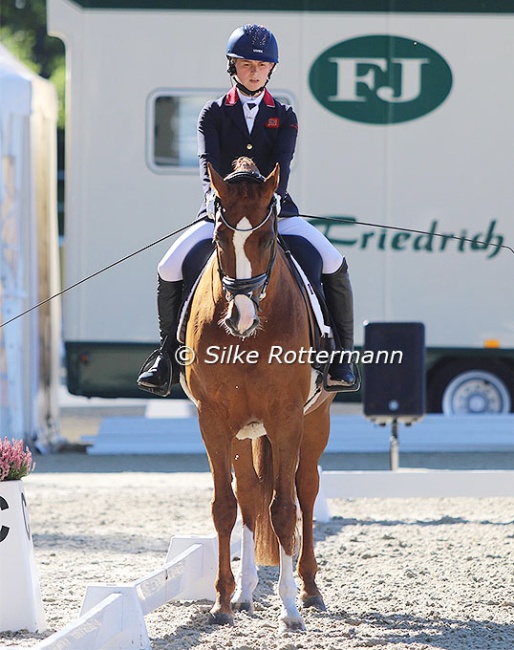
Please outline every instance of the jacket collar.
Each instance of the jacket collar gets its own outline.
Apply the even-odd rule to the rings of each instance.
[[[237,90],[234,86],[227,94],[225,100],[225,105],[230,106],[234,106],[239,100]],[[267,107],[271,108],[275,108],[275,103],[274,99],[266,88],[262,100]]]

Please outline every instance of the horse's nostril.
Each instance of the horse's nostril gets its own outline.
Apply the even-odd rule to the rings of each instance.
[[[231,309],[229,311],[227,315],[226,322],[231,324],[232,326],[236,326],[240,318],[239,312],[235,303],[234,301],[231,305]]]
[[[247,326],[243,323],[237,308],[233,308],[230,314],[227,315],[224,321],[227,328],[233,335],[245,338],[253,334],[260,324],[260,319],[256,316],[252,319],[251,325]]]

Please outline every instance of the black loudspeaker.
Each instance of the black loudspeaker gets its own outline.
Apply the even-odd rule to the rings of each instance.
[[[411,322],[383,322],[365,323],[364,349],[360,357],[363,375],[364,416],[383,424],[396,420],[409,424],[425,414],[425,329],[423,323]]]

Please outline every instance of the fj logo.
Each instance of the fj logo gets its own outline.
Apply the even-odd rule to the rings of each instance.
[[[406,102],[415,100],[421,93],[421,66],[429,64],[429,59],[409,59],[393,58],[389,63],[386,59],[370,58],[340,58],[334,57],[329,60],[337,65],[337,94],[329,97],[329,101],[365,102],[367,96],[363,93],[359,94],[359,89],[364,85],[366,89],[374,93],[385,102]],[[380,85],[380,78],[392,78],[393,74],[389,74],[388,66],[398,66],[399,70],[395,76],[399,81],[398,88],[387,85]]]
[[[394,36],[368,36],[342,42],[329,48],[318,57],[311,68],[309,81],[312,92],[318,101],[330,111],[345,118],[362,122],[380,124],[403,122],[421,117],[441,105],[450,92],[452,84],[451,70],[445,60],[434,50],[416,41]]]

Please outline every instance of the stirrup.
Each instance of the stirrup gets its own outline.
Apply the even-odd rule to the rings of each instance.
[[[161,349],[158,349],[153,351],[143,364],[139,372],[138,377],[137,384],[140,389],[166,398],[171,392],[172,382],[172,366],[169,354]],[[144,385],[139,382],[139,378],[143,373],[148,371],[151,369],[159,355],[161,355],[164,363],[166,364],[166,378],[163,384],[159,386],[150,386]]]
[[[323,389],[328,392],[357,392],[361,387],[361,375],[357,364],[351,362],[355,377],[355,381],[351,386],[346,386],[339,383],[329,383],[330,379],[329,373],[330,365],[329,363],[326,364],[323,373]]]

